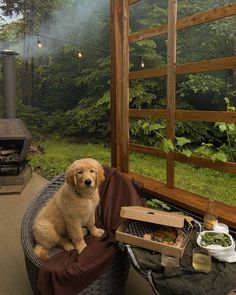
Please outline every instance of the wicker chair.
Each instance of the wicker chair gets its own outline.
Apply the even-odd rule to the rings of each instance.
[[[64,182],[64,174],[56,177],[46,186],[41,190],[33,201],[31,205],[28,209],[23,218],[21,229],[21,238],[25,259],[26,267],[30,283],[32,288],[35,295],[41,294],[37,288],[37,280],[39,269],[41,265],[41,262],[33,252],[33,248],[35,243],[32,232],[32,223],[34,218],[39,210],[54,194]],[[118,252],[111,265],[106,269],[102,275],[85,289],[78,294],[83,295],[91,295],[95,294],[100,295],[120,295],[125,294],[125,287],[130,265],[129,259],[125,252]]]

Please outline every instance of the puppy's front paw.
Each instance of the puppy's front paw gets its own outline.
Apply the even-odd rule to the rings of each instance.
[[[93,236],[98,237],[102,236],[104,232],[104,230],[99,228],[94,228],[91,233]]]
[[[73,250],[75,248],[73,244],[74,243],[72,243],[68,241],[69,242],[65,242],[63,245],[64,250],[67,251]]]
[[[61,238],[60,243],[59,241],[59,246],[61,246],[65,251],[69,251],[74,249],[75,248],[72,242],[67,239]]]
[[[80,241],[82,242],[78,243],[77,242],[76,249],[79,255],[87,246],[87,243],[86,245],[85,241]]]

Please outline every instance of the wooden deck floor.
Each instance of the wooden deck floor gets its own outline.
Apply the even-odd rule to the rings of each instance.
[[[1,239],[0,246],[0,295],[32,295],[32,291],[27,276],[25,266],[24,257],[21,245],[20,236],[20,230],[22,218],[31,201],[37,193],[47,182],[47,180],[34,173],[33,176],[20,195],[0,195],[0,235]],[[131,270],[128,280],[126,295],[136,294],[137,295],[153,295],[154,293],[146,281],[133,270]],[[105,293],[100,295],[106,295]]]

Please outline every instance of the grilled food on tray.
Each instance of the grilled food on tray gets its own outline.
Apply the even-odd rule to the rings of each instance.
[[[153,240],[159,242],[174,245],[178,236],[178,230],[172,227],[164,226],[160,226],[156,231],[152,232],[151,231],[151,236]]]

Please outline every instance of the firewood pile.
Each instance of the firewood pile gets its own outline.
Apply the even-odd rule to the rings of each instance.
[[[15,149],[11,149],[3,148],[1,146],[0,151],[0,162],[14,162],[19,161],[20,157],[20,155],[19,150]]]

